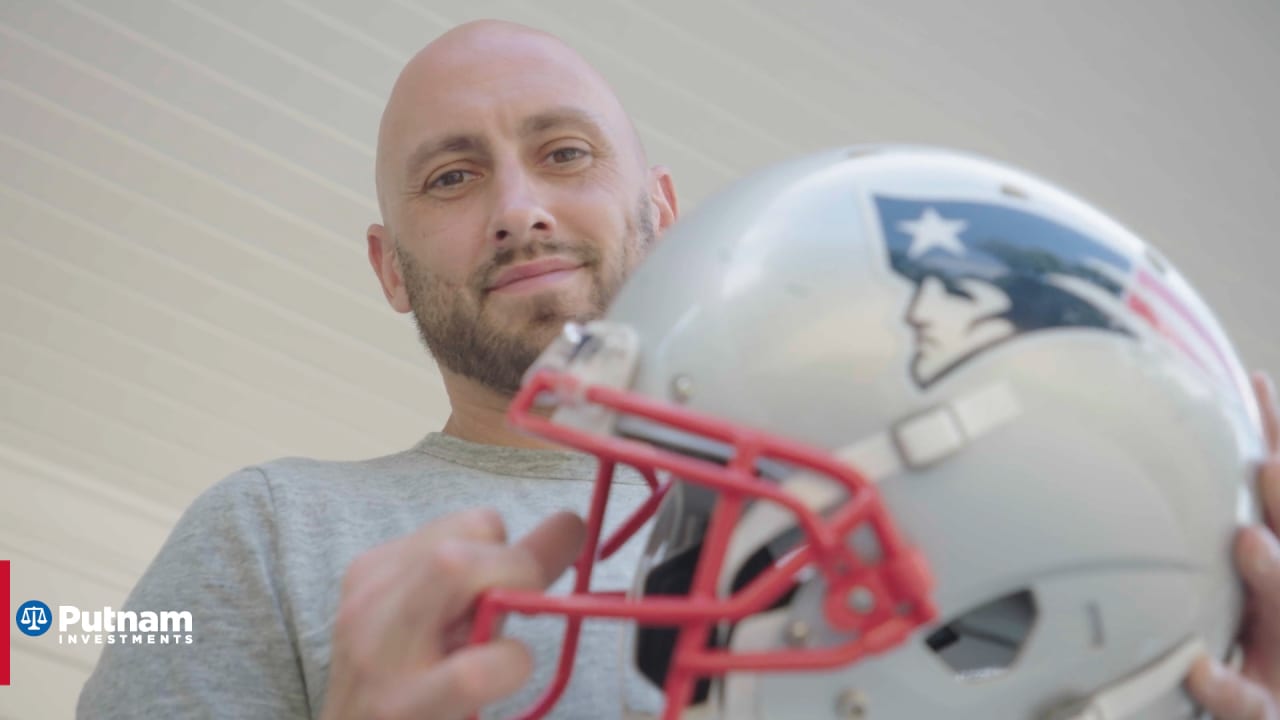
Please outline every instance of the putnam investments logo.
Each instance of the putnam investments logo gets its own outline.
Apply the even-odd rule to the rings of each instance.
[[[0,618],[9,617],[11,612],[15,625],[22,634],[31,637],[39,637],[49,633],[56,618],[58,643],[64,645],[112,645],[116,644],[151,645],[193,645],[193,619],[190,611],[117,611],[109,607],[89,611],[70,605],[58,605],[56,612],[46,603],[36,600],[23,601],[14,611],[11,599],[11,561],[0,559]],[[11,625],[3,620],[0,624],[0,686],[11,685]]]
[[[110,607],[90,611],[69,605],[59,605],[57,609],[58,643],[64,645],[113,645],[117,644],[150,645],[193,645],[192,614],[188,611],[117,611]],[[44,635],[52,626],[54,613],[45,603],[34,600],[23,603],[14,617],[21,632],[33,637]]]
[[[64,645],[143,645],[193,645],[193,617],[190,611],[117,611],[110,607],[92,610],[86,610],[70,605],[58,605],[56,612],[47,604],[38,600],[29,600],[19,605],[13,615],[15,624],[21,633],[30,637],[40,637],[51,631],[56,616],[58,643]],[[8,685],[10,678],[10,635],[8,622],[0,625],[0,685]],[[7,616],[11,607],[9,577],[10,561],[0,561],[0,598]]]

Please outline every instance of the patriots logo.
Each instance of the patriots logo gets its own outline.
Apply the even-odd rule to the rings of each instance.
[[[1048,218],[1008,206],[975,202],[935,201],[878,196],[874,198],[893,270],[916,287],[905,316],[915,335],[915,348],[909,374],[918,386],[925,389],[986,350],[1030,333],[1058,328],[1089,328],[1133,337],[1136,323],[1147,325],[1198,366],[1221,380],[1233,380],[1232,364],[1217,326],[1159,275],[1097,239]]]

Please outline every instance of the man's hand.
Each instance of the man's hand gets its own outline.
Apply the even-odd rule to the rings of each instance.
[[[525,645],[504,637],[482,646],[463,647],[476,596],[490,587],[544,589],[574,561],[584,536],[582,520],[568,512],[551,516],[517,544],[507,545],[502,519],[491,510],[469,510],[439,518],[413,534],[373,549],[353,561],[344,577],[334,630],[331,669],[323,716],[326,720],[415,718],[448,719],[468,717],[485,705],[517,691],[532,672],[532,660]]]
[[[1268,453],[1258,478],[1259,493],[1267,526],[1241,530],[1235,545],[1236,563],[1249,591],[1242,640],[1244,659],[1240,672],[1226,668],[1215,658],[1202,657],[1193,665],[1186,682],[1187,689],[1201,705],[1219,720],[1280,720],[1280,544],[1275,536],[1280,523],[1280,415],[1273,386],[1264,374],[1254,374],[1253,385],[1262,410]]]

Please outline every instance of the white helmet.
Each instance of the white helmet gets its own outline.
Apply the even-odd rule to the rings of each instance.
[[[1075,718],[1187,718],[1194,711],[1180,684],[1196,651],[1227,655],[1238,627],[1242,595],[1229,553],[1236,527],[1259,518],[1250,483],[1263,449],[1257,409],[1234,351],[1210,312],[1185,280],[1148,245],[1084,202],[1022,172],[970,156],[923,148],[845,148],[782,164],[737,183],[676,224],[624,287],[604,320],[567,330],[532,369],[509,417],[525,430],[601,457],[602,470],[575,592],[567,597],[499,590],[482,599],[475,640],[488,638],[490,621],[503,611],[569,615],[572,634],[583,617],[629,618],[637,622],[627,662],[653,686],[668,718]],[[626,596],[587,593],[591,565],[658,510],[635,586]],[[614,463],[633,465],[654,482],[655,497],[611,541],[600,543],[600,519]],[[529,410],[537,401],[560,406],[550,419]]]

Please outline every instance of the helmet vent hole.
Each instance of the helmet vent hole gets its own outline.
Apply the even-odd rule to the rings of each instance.
[[[1026,589],[999,598],[956,617],[926,638],[927,645],[955,674],[957,678],[967,682],[977,682],[1001,675],[1009,670],[1028,639],[1035,624],[1037,613],[1032,593]]]
[[[1029,194],[1019,186],[1011,184],[1003,184],[1000,189],[1000,190],[1004,195],[1015,198],[1025,200],[1029,199]]]
[[[1086,606],[1090,629],[1091,646],[1094,648],[1102,648],[1105,644],[1105,637],[1103,621],[1101,611],[1096,603],[1090,603]]]
[[[883,558],[882,550],[874,529],[868,524],[863,524],[857,528],[850,535],[848,541],[849,546],[856,554],[861,561],[867,565],[878,565]]]

